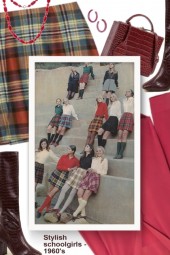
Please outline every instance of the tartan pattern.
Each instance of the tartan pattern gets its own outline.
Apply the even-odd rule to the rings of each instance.
[[[82,168],[78,168],[72,171],[71,172],[67,181],[66,181],[68,185],[69,185],[73,188],[78,189],[81,181],[85,176],[86,174],[86,170]]]
[[[90,190],[94,192],[95,193],[97,193],[100,183],[100,175],[94,172],[90,171],[88,172],[87,172],[85,177],[81,182],[79,188],[81,188],[85,190]]]
[[[89,74],[87,73],[83,73],[81,77],[80,78],[79,83],[86,83],[87,85],[89,78]]]
[[[51,125],[53,127],[58,127],[61,116],[57,115],[53,116],[53,117],[49,123],[48,125]]]
[[[96,132],[96,134],[101,126],[102,126],[103,122],[103,117],[95,117],[91,122],[88,128],[88,131],[91,132]]]
[[[35,163],[35,183],[42,183],[44,172],[44,164],[43,164],[36,162]]]
[[[56,187],[60,190],[61,190],[65,183],[68,177],[69,173],[70,172],[62,171],[54,170],[51,175],[49,179],[48,180],[52,186],[53,185],[55,187]]]
[[[125,114],[124,112],[121,118],[118,126],[118,130],[126,130],[130,132],[134,131],[133,130],[134,122],[134,117],[132,113],[125,112]]]
[[[8,29],[5,18],[5,13],[1,13],[0,18],[0,101],[0,144],[23,142],[28,140],[28,60],[28,56],[67,56],[89,56],[98,55],[96,47],[90,31],[77,3],[62,4],[64,5],[52,6],[49,9],[49,13],[45,28],[40,38],[33,44],[24,45],[13,38]],[[37,8],[35,9],[27,9],[9,12],[11,23],[16,33],[21,39],[28,40],[34,38],[36,34],[40,31],[40,28],[44,14],[46,8]]]
[[[72,116],[70,115],[62,115],[60,120],[59,125],[60,126],[70,129],[72,126]]]

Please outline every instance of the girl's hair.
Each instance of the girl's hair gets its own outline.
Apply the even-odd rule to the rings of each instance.
[[[94,156],[94,152],[93,145],[87,144],[86,147],[88,145],[89,146],[91,150],[90,154],[93,158]],[[82,156],[80,157],[83,158],[86,156],[86,152],[84,151]]]
[[[64,98],[63,101],[63,105],[65,102],[66,101],[67,101],[69,105],[69,101],[68,98]]]
[[[113,68],[113,73],[117,73],[116,69],[115,68],[115,64],[114,63],[110,63],[109,66],[109,72],[110,70],[110,65],[113,65],[112,70]]]
[[[114,96],[116,102],[117,100],[118,102],[118,98],[116,94],[114,92],[113,95],[112,93],[110,97]]]
[[[74,145],[69,145],[69,146],[74,153],[76,152],[76,146]]]
[[[134,92],[131,88],[130,90],[131,92],[131,96],[134,97]]]
[[[105,156],[105,151],[104,147],[100,146],[97,146],[96,151],[99,149],[101,149],[103,153],[104,154],[100,157],[102,158],[101,162],[104,160]]]
[[[60,100],[61,103],[63,101],[59,98],[57,98],[56,101],[59,100]]]
[[[43,149],[41,145],[43,142],[46,142],[47,145],[46,150],[49,151],[50,149],[48,141],[46,138],[42,138],[39,143],[38,151],[42,151]]]

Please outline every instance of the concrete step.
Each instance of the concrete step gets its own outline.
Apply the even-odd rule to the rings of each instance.
[[[134,222],[134,180],[124,178],[109,176],[101,176],[100,186],[97,194],[91,196],[86,207],[87,217],[93,222],[97,222],[101,224],[133,224]],[[77,197],[75,197],[73,201],[69,207],[73,211],[78,207]],[[59,193],[52,199],[52,206],[54,206],[57,200]],[[40,196],[42,201],[43,201],[42,196]]]

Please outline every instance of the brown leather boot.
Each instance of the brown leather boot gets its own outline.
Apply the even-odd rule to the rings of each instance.
[[[41,253],[36,250],[29,245],[25,239],[21,227],[19,211],[19,192],[18,167],[19,169],[18,162],[18,152],[1,152],[0,155],[0,255],[5,255],[7,247],[8,247],[13,255],[41,255]]]
[[[157,74],[150,80],[143,85],[143,88],[148,91],[151,92],[164,91],[169,89],[170,87],[170,4],[169,0],[166,0],[165,9],[166,9],[165,18],[165,46],[163,59],[162,64]]]

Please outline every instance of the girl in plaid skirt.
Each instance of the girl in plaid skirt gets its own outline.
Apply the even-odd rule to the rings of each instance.
[[[92,159],[93,155],[94,157],[94,152],[92,146],[88,145],[86,145],[84,151],[84,153],[80,159],[80,167],[79,167],[71,172],[62,189],[59,196],[56,204],[51,212],[45,214],[44,219],[48,221],[53,223],[59,221],[60,219],[61,213],[63,213],[65,211],[72,201],[79,187],[81,180],[85,177],[86,173],[86,170],[90,168],[91,167]],[[69,195],[62,208],[60,208],[60,206],[64,200],[67,192],[69,189],[70,191]]]
[[[117,159],[122,159],[123,157],[123,155],[126,145],[128,134],[133,131],[134,121],[134,94],[133,90],[128,90],[130,91],[126,91],[125,96],[126,97],[124,101],[123,102],[123,108],[124,112],[120,120],[118,127],[118,137],[117,148],[117,152],[114,158]]]
[[[48,181],[49,181],[51,185],[47,196],[45,200],[41,206],[37,211],[37,218],[41,217],[41,214],[44,208],[47,208],[47,212],[50,206],[51,202],[51,201],[54,195],[60,190],[61,190],[65,183],[68,177],[69,171],[71,171],[75,168],[79,167],[79,161],[74,155],[76,150],[76,146],[74,145],[70,145],[68,148],[68,153],[65,155],[61,156],[61,157],[58,162],[56,168],[57,169],[53,171]]]
[[[118,73],[115,69],[115,65],[112,63],[110,63],[109,66],[109,70],[106,71],[104,76],[103,83],[103,97],[105,98],[107,106],[109,103],[109,99],[112,93],[115,93],[115,91],[118,87]]]
[[[98,190],[100,182],[100,176],[102,175],[106,175],[108,170],[108,162],[107,157],[106,159],[104,155],[105,151],[104,148],[102,146],[98,146],[96,150],[96,157],[93,158],[91,168],[88,169],[86,173],[86,175],[80,183],[80,184],[77,195],[78,195],[78,199],[79,205],[75,212],[73,214],[73,219],[75,220],[80,212],[81,214],[80,218],[81,217],[85,218],[86,216],[85,212],[85,208],[87,204],[89,198],[93,192],[96,194]]]
[[[35,161],[35,192],[36,190],[37,184],[39,183],[41,184],[43,180],[44,172],[44,165],[47,161],[50,158],[57,162],[59,158],[54,154],[52,150],[50,150],[48,142],[46,138],[42,138],[39,143],[39,147],[37,152],[36,150]],[[37,201],[35,204],[36,208],[37,206]]]
[[[86,62],[83,68],[83,73],[81,77],[80,76],[79,87],[79,95],[77,99],[83,99],[84,91],[89,79],[89,77],[90,73],[93,80],[94,78],[93,67],[91,66],[87,63]]]
[[[54,138],[56,131],[57,127],[58,129],[58,123],[59,125],[60,118],[63,112],[62,102],[60,98],[57,98],[56,101],[55,111],[55,115],[53,117],[50,121],[47,128],[47,133],[48,141],[49,145],[51,142],[51,145]]]
[[[72,117],[74,117],[77,121],[78,119],[78,117],[76,113],[75,112],[74,108],[69,102],[68,98],[65,98],[63,101],[63,113],[61,117],[60,121],[58,125],[58,129],[55,136],[53,140],[53,144],[55,147],[60,144],[59,143],[63,137],[64,133],[65,135],[66,130],[71,128],[72,126]]]
[[[102,96],[98,96],[97,100],[96,98],[97,103],[95,115],[94,119],[91,122],[88,128],[88,135],[86,141],[86,145],[88,144],[92,145],[94,144],[94,140],[97,133],[100,127],[102,126],[103,122],[103,118],[108,119],[108,111],[106,103],[103,102],[103,100]],[[80,152],[83,153],[83,152],[84,151]]]

